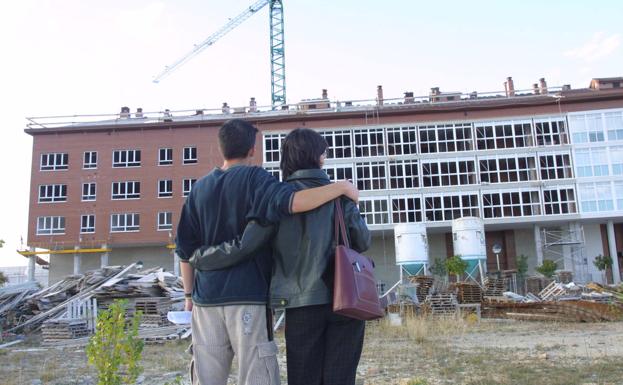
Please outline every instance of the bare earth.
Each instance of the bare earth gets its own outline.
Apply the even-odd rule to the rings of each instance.
[[[394,384],[411,385],[454,384],[513,384],[524,385],[623,384],[623,323],[549,323],[484,320],[480,323],[453,319],[429,320],[413,319],[398,327],[389,326],[385,321],[369,323],[362,357],[358,370],[358,384]],[[24,384],[85,385],[96,384],[96,373],[87,363],[83,348],[41,348],[36,341],[28,341],[0,351],[0,385]],[[144,373],[139,380],[144,385],[187,384],[186,368],[189,358],[185,351],[189,341],[177,341],[164,344],[146,346],[143,356]],[[280,363],[282,371],[282,383],[286,384],[285,371],[285,350],[282,332],[276,335],[280,348]],[[229,383],[235,384],[235,374]]]

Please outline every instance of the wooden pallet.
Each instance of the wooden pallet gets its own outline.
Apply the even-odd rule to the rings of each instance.
[[[434,315],[443,315],[456,314],[457,308],[457,303],[455,295],[450,293],[444,294],[434,294],[430,295],[426,300],[427,305],[430,310],[430,313]]]
[[[557,274],[558,281],[561,283],[566,284],[567,284],[573,281],[573,273],[570,271],[559,271]]]
[[[456,289],[457,301],[459,304],[480,303],[482,302],[483,292],[479,284],[467,282],[460,282],[452,284],[452,288]]]
[[[538,294],[540,298],[546,301],[555,299],[556,298],[562,296],[566,294],[566,290],[565,290],[561,283],[556,282],[552,282],[547,286]]]
[[[504,291],[506,291],[506,280],[502,278],[495,278],[489,277],[485,279],[484,286],[484,296],[494,296],[496,297],[503,296]]]
[[[417,285],[416,294],[419,302],[422,304],[430,293],[435,279],[431,276],[427,276],[419,275],[417,276],[410,276],[409,281]]]

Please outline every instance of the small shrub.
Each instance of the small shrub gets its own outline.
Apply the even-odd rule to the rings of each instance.
[[[457,279],[457,282],[460,281],[460,277],[464,274],[468,266],[467,262],[463,260],[460,256],[456,255],[446,260],[445,263],[446,268],[449,273],[456,275]]]
[[[554,276],[555,272],[558,268],[558,266],[556,262],[549,260],[544,260],[542,265],[537,267],[536,270],[538,272],[546,277],[551,279]]]
[[[125,317],[127,306],[127,300],[117,300],[108,309],[99,314],[95,333],[90,339],[86,349],[89,364],[95,366],[98,376],[97,385],[111,385],[134,384],[142,369],[140,362],[144,343],[138,336],[138,328],[141,317],[141,312],[136,312],[127,327]]]

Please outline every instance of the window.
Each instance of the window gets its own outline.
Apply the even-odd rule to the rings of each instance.
[[[264,134],[264,162],[280,162],[280,153],[281,145],[286,134]]]
[[[584,183],[578,184],[578,190],[580,198],[580,206],[582,212],[601,212],[614,210],[613,196],[610,182],[598,182],[596,183]]]
[[[37,217],[37,224],[36,235],[48,235],[65,234],[65,217],[57,216],[48,216],[44,217]]]
[[[122,214],[111,214],[111,232],[132,232],[140,230],[140,217],[138,213],[124,213]]]
[[[68,153],[48,153],[46,154],[41,154],[40,165],[40,170],[43,171],[68,170]]]
[[[185,197],[187,197],[190,193],[192,186],[196,181],[196,179],[190,178],[186,178],[188,179],[183,179],[183,188],[182,190],[183,194],[181,194]]]
[[[420,126],[418,128],[420,136],[420,149],[421,153],[454,152],[461,151],[468,151],[473,150],[472,131],[472,123],[457,123],[455,124],[447,124]]]
[[[282,179],[282,173],[281,169],[277,166],[271,166],[269,167],[265,167],[266,171],[270,173],[272,175],[278,180],[281,181]]]
[[[623,111],[619,111],[615,112],[605,112],[605,123],[609,141],[623,140]]]
[[[332,182],[343,180],[349,180],[355,182],[353,178],[353,169],[352,165],[348,164],[349,165],[325,165],[323,168]]]
[[[385,162],[368,162],[364,163],[357,163],[355,166],[356,170],[357,186],[359,190],[379,190],[387,188],[386,171]]]
[[[612,171],[613,175],[623,175],[623,146],[614,146],[609,148],[609,152],[610,162],[612,166]]]
[[[93,169],[97,168],[97,152],[95,151],[86,151],[85,153],[84,151],[83,164],[83,169]]]
[[[475,126],[477,146],[477,150],[484,150],[510,148],[518,148],[529,147],[533,145],[532,139],[531,122],[527,121],[508,121],[504,122],[494,122],[476,123]]]
[[[160,148],[159,150],[159,154],[158,165],[162,166],[165,165],[172,165],[173,163],[173,149],[171,148]]]
[[[535,131],[536,141],[538,146],[546,146],[568,144],[564,118],[552,118],[548,119],[535,119]]]
[[[484,218],[518,217],[525,216],[541,215],[539,192],[538,190],[521,190],[519,191],[512,191],[489,193],[482,193],[483,205],[483,210]]]
[[[112,200],[135,199],[140,199],[140,182],[136,181],[128,181],[124,182],[112,182]]]
[[[95,233],[95,215],[93,214],[90,214],[86,215],[82,215],[81,218],[81,222],[80,233]]]
[[[95,201],[96,199],[96,185],[95,181],[90,183],[83,183],[82,186],[82,201]]]
[[[593,148],[577,149],[575,152],[575,160],[576,176],[579,178],[584,177],[601,176],[605,176],[609,175],[606,147],[601,148]]]
[[[603,126],[602,113],[592,113],[588,114],[573,115],[569,116],[570,131],[573,143],[577,144],[579,143],[604,142],[605,138]]]
[[[395,189],[416,188],[420,185],[419,181],[418,162],[414,160],[402,160],[398,161],[390,161],[388,165],[389,167],[389,174],[390,188]]]
[[[355,157],[368,157],[381,156],[385,155],[384,144],[384,137],[383,128],[371,128],[369,129],[362,129],[354,130],[353,132],[355,147]]]
[[[38,202],[40,203],[59,202],[63,202],[67,201],[67,185],[59,184],[54,185],[39,185],[39,193]]]
[[[531,156],[517,156],[513,157],[505,157],[501,158],[493,157],[480,157],[479,164],[480,179],[482,183],[501,183],[537,180],[536,163],[535,157]]]
[[[475,162],[472,160],[453,160],[455,161],[443,162],[422,162],[422,173],[423,187],[453,186],[475,184],[476,182]]]
[[[385,224],[389,223],[389,217],[388,202],[387,198],[364,198],[360,199],[359,204],[359,209],[363,217],[368,225],[376,225]]]
[[[350,130],[337,130],[335,131],[324,131],[320,132],[321,136],[326,140],[328,144],[327,155],[327,159],[335,159],[352,158],[352,139]]]
[[[616,197],[615,197],[617,204],[617,208],[619,211],[623,211],[623,181],[615,181],[614,184],[614,189]]]
[[[478,194],[460,194],[462,195],[442,196],[425,196],[425,213],[426,221],[447,221],[467,216],[479,217]]]
[[[421,197],[406,196],[404,197],[391,197],[392,207],[392,217],[393,223],[405,223],[422,222],[422,216]]]
[[[573,178],[571,167],[570,154],[551,154],[549,155],[539,155],[541,175],[542,180]]]
[[[577,212],[575,193],[574,189],[571,187],[563,188],[565,187],[559,187],[554,189],[544,189],[543,194],[545,213],[546,215],[555,214],[571,214]]]
[[[158,183],[158,196],[159,198],[172,197],[173,195],[173,184],[172,180],[159,180]]]
[[[113,168],[135,167],[139,167],[141,164],[141,150],[113,150]]]
[[[195,147],[185,147],[183,150],[183,164],[196,164],[197,162],[197,148]]]
[[[157,230],[160,231],[167,230],[171,230],[172,228],[172,213],[170,212],[159,212],[158,215]]]
[[[400,155],[417,154],[417,129],[413,126],[408,127],[392,127],[386,129],[387,135],[387,139],[388,155]]]

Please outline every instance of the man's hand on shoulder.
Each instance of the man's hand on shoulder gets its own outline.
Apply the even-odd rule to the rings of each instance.
[[[343,194],[352,200],[356,203],[358,203],[359,197],[359,192],[357,188],[349,181],[339,181],[335,183],[341,186],[339,187],[343,190]]]

